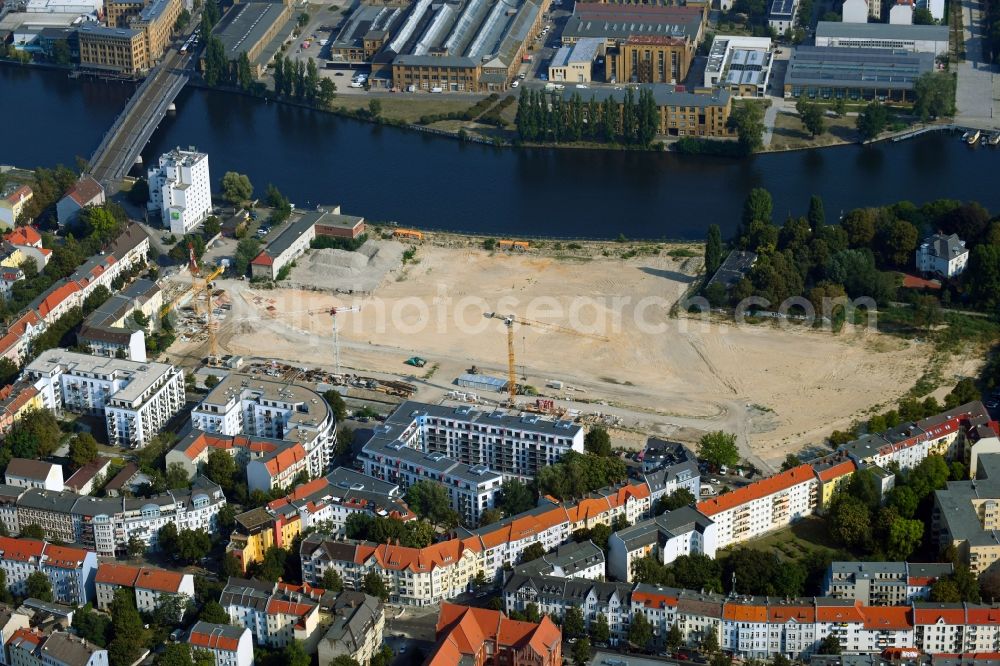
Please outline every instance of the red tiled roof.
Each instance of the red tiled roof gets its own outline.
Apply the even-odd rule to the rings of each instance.
[[[649,592],[640,591],[636,591],[631,594],[631,599],[633,603],[639,603],[648,608],[657,608],[657,609],[676,606],[679,600],[676,596],[665,594],[657,594]]]
[[[3,354],[16,345],[19,340],[26,332],[29,326],[37,326],[41,321],[40,316],[33,310],[25,313],[8,328],[7,334],[0,339],[0,354]]]
[[[1000,609],[987,607],[975,607],[970,605],[967,609],[967,623],[971,625],[1000,625]]]
[[[854,472],[857,467],[856,463],[849,459],[836,465],[834,465],[816,474],[821,481],[826,482]]]
[[[47,297],[40,303],[37,309],[39,315],[43,318],[47,317],[51,312],[73,294],[79,291],[79,286],[74,282],[68,282],[51,291]]]
[[[924,607],[916,606],[914,610],[914,624],[925,625],[936,624],[940,622],[953,625],[964,625],[966,620],[964,608],[956,608]]]
[[[238,639],[227,637],[217,633],[210,633],[191,631],[189,639],[189,643],[194,646],[207,649],[216,649],[234,652],[238,650],[239,643]]]
[[[115,563],[101,563],[98,568],[95,580],[95,583],[129,587],[133,587],[141,569],[138,567]]]
[[[4,235],[4,240],[14,245],[40,247],[42,240],[41,236],[33,226],[25,226],[23,227],[16,227]]]
[[[8,202],[15,203],[25,198],[31,197],[33,193],[31,188],[25,184],[16,189],[9,195],[5,198]]]
[[[265,468],[272,477],[277,475],[287,470],[297,463],[306,459],[306,452],[300,444],[297,443],[292,446],[279,453],[265,464]]]
[[[815,621],[816,617],[816,612],[814,606],[796,606],[770,605],[768,608],[768,618],[770,623],[785,623],[793,621],[797,623],[811,623]]]
[[[76,569],[81,565],[90,551],[78,548],[46,544],[44,552],[47,565],[67,569]]]
[[[715,498],[703,501],[697,504],[698,510],[707,515],[711,516],[747,503],[782,491],[815,478],[812,468],[807,463],[738,489]]]
[[[907,606],[887,606],[883,607],[870,606],[861,608],[864,619],[864,628],[872,630],[901,630],[912,629],[913,625],[910,618],[911,609]]]
[[[862,613],[860,602],[855,602],[852,606],[837,605],[829,606],[817,605],[816,610],[816,622],[863,622],[865,619]]]
[[[436,629],[440,642],[437,651],[428,662],[429,666],[453,666],[465,655],[476,655],[488,643],[495,643],[498,649],[511,648],[522,650],[527,646],[542,657],[542,663],[552,663],[546,656],[559,648],[562,638],[561,631],[546,615],[537,623],[512,620],[500,611],[462,606],[442,602]]]
[[[723,619],[745,622],[762,623],[766,623],[768,618],[768,610],[766,604],[754,604],[730,603],[726,602],[723,608]]]
[[[85,206],[102,193],[103,189],[99,183],[94,179],[88,176],[83,176],[77,182],[69,191],[66,196],[68,196],[81,206]]]
[[[310,604],[293,602],[276,599],[272,599],[268,601],[266,612],[270,615],[291,615],[297,617],[301,617],[311,612],[317,606]]]
[[[45,637],[41,633],[37,633],[29,628],[18,628],[12,635],[8,641],[8,644],[12,644],[19,645],[26,642],[32,645],[37,646],[41,644]]]
[[[250,262],[254,265],[267,266],[273,265],[273,259],[267,254],[266,250],[261,252]]]
[[[33,558],[39,558],[43,553],[45,544],[43,541],[31,539],[23,539],[8,537],[0,537],[0,558],[7,560],[26,562]]]
[[[154,590],[159,592],[178,593],[184,577],[181,573],[169,571],[163,569],[148,567],[143,567],[135,584],[138,588]]]

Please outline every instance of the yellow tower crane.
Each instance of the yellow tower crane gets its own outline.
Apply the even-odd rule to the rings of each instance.
[[[586,333],[567,327],[520,317],[510,314],[505,315],[494,312],[488,312],[483,314],[487,318],[502,320],[506,328],[508,355],[508,403],[511,407],[515,407],[515,397],[517,393],[517,380],[514,338],[514,323],[524,326],[529,326],[573,336],[588,338],[605,342],[611,341],[605,336]]]

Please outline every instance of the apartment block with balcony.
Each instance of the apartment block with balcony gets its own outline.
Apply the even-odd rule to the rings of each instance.
[[[856,600],[867,606],[900,605],[929,598],[931,584],[952,574],[955,567],[950,563],[867,562],[832,562],[825,577],[824,596],[841,599]]]
[[[98,564],[96,553],[84,549],[53,545],[45,541],[21,538],[0,537],[0,567],[5,573],[9,591],[16,595],[26,596],[28,576],[39,571],[48,578],[56,601],[73,605],[84,605],[94,597],[94,580]]]
[[[716,551],[717,529],[714,521],[692,507],[682,507],[611,534],[608,543],[608,574],[618,580],[631,581],[635,562],[649,555],[664,564],[669,564],[680,556],[699,554],[714,558]]]
[[[25,372],[36,384],[48,409],[104,416],[109,442],[125,448],[140,448],[156,435],[183,406],[185,401],[183,372],[171,365],[92,356],[58,348],[45,351],[26,367]]]

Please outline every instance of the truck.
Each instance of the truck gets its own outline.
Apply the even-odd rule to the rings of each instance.
[[[405,363],[412,366],[420,368],[424,367],[426,364],[426,360],[420,357],[415,356],[406,360]]]

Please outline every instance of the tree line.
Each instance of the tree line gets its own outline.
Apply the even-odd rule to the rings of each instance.
[[[567,102],[559,94],[550,96],[539,90],[523,89],[518,99],[516,123],[518,133],[521,141],[559,143],[589,141],[646,147],[651,144],[659,129],[659,112],[652,92],[647,88],[641,88],[637,98],[632,87],[626,87],[623,100],[620,104],[610,96],[599,102],[593,97],[586,103],[576,91]]]

